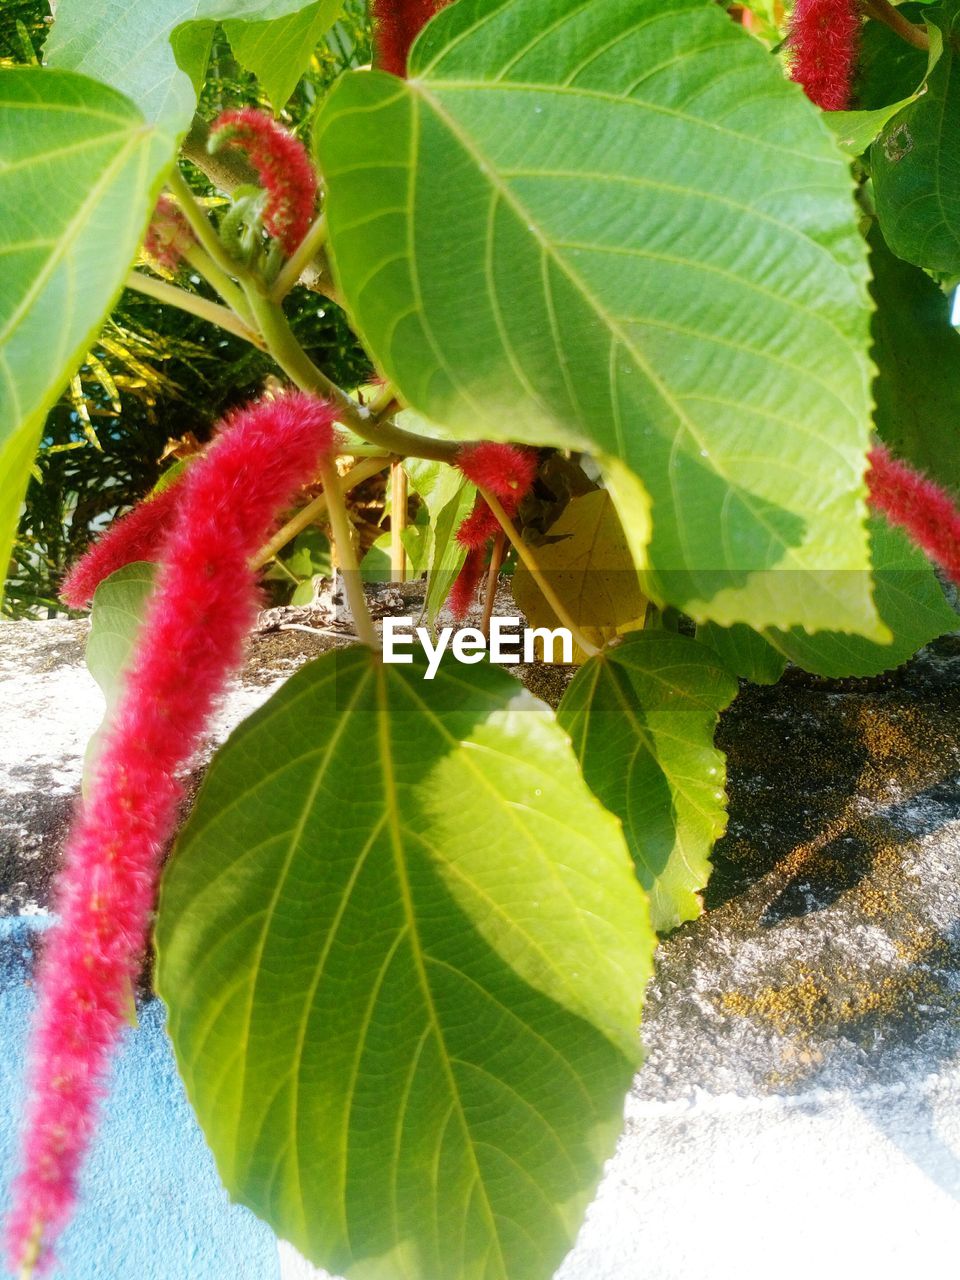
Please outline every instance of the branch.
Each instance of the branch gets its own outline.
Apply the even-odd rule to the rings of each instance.
[[[357,634],[361,642],[375,650],[378,646],[377,636],[367,607],[363,585],[352,539],[352,529],[341,486],[334,463],[328,459],[322,464],[320,473],[327,496],[327,509],[336,552],[344,582],[348,602]]]
[[[929,36],[925,28],[907,20],[889,0],[863,0],[863,10],[866,15],[885,24],[910,45],[922,50],[928,50],[930,46]]]
[[[322,515],[327,510],[327,495],[325,491],[295,514],[261,549],[251,563],[251,569],[259,569],[276,556],[280,550]],[[341,492],[346,494],[363,482],[385,469],[391,460],[388,456],[364,459],[339,480]]]
[[[529,546],[524,543],[511,519],[500,502],[490,490],[478,486],[479,492],[490,508],[523,564],[531,575],[560,624],[568,629],[581,650],[590,656],[598,654],[601,650],[584,636],[556,594],[546,576],[540,568]]]
[[[403,430],[380,418],[341,389],[312,362],[298,342],[280,305],[270,299],[253,282],[244,282],[245,293],[255,320],[275,361],[300,389],[325,399],[337,406],[341,421],[365,439],[387,452],[401,456],[412,456],[454,463],[461,447],[456,443],[422,436]]]
[[[267,350],[265,342],[228,308],[173,285],[137,271],[130,271],[125,282],[127,287],[167,305],[171,305],[212,323],[227,331],[232,333],[262,350]]]
[[[189,223],[201,246],[216,265],[228,277],[237,275],[238,264],[231,259],[205,212],[197,202],[189,186],[175,163],[167,178],[167,185],[176,197],[178,205]]]

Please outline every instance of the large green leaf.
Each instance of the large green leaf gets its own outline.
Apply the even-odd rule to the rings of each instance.
[[[121,287],[152,209],[171,147],[170,140],[148,125],[134,106],[116,92],[81,76],[35,68],[16,68],[0,72],[0,468],[0,565],[5,565],[44,417],[82,358]]]
[[[846,163],[815,110],[760,46],[706,0],[459,0],[427,25],[412,53],[409,81],[371,72],[345,75],[329,96],[316,133],[340,289],[367,344],[408,403],[453,433],[582,446],[602,456],[634,554],[651,567],[650,590],[699,618],[849,629],[883,639],[864,572],[868,565],[862,477],[870,420],[867,272]]]
[[[760,684],[775,684],[780,679],[786,666],[786,657],[776,649],[763,636],[744,624],[737,624],[730,628],[723,628],[714,623],[708,623],[697,626],[696,639],[711,648],[730,671],[739,677]]]
[[[877,607],[893,638],[891,644],[876,644],[862,637],[826,631],[810,635],[799,629],[789,632],[767,629],[766,638],[788,658],[806,670],[830,677],[863,676],[875,675],[902,665],[921,647],[934,638],[957,629],[960,619],[950,607],[927,559],[900,529],[892,527],[880,516],[870,520]]]
[[[874,352],[879,373],[875,385],[877,432],[896,454],[919,466],[940,482],[960,492],[960,335],[952,324],[950,301],[941,288],[924,272],[892,254],[875,226],[870,235],[873,292],[878,305],[874,318]]]
[[[103,693],[106,705],[103,720],[89,741],[84,758],[84,787],[88,786],[92,779],[105,733],[123,689],[124,679],[155,580],[156,565],[144,562],[134,562],[113,573],[97,587],[92,603],[91,624],[85,651],[86,665]]]
[[[119,89],[139,105],[147,119],[161,122],[174,133],[185,130],[193,116],[215,25],[232,19],[261,24],[277,19],[285,24],[276,34],[285,42],[294,30],[286,23],[290,16],[317,5],[303,0],[134,0],[58,0],[54,27],[44,52],[51,65],[82,72]],[[283,71],[273,62],[278,46],[262,25],[259,31],[245,33],[256,63],[267,70],[274,92],[282,87]],[[325,12],[337,9],[331,0],[321,0]]]
[[[373,654],[355,649],[328,655],[303,669],[236,731],[215,760],[165,876],[158,929],[158,978],[183,1079],[229,1190],[314,1260],[336,1273],[371,1280],[547,1280],[568,1248],[621,1123],[623,1099],[637,1056],[636,1026],[653,945],[647,910],[618,825],[590,794],[552,714],[496,667],[452,667],[426,683],[422,666],[386,666]]]
[[[573,679],[558,708],[559,723],[570,732],[586,780],[605,806],[621,818],[640,878],[649,894],[654,928],[663,932],[701,913],[700,893],[709,878],[711,848],[726,826],[725,757],[712,746],[718,715],[736,696],[738,683],[710,650],[691,639],[664,631],[634,633],[621,644],[590,660]]]
[[[941,28],[945,36],[943,52],[927,79],[925,92],[887,123],[870,151],[877,213],[886,242],[895,254],[919,266],[948,273],[960,273],[960,138],[954,125],[960,113],[960,79],[957,75],[957,52],[951,40],[956,4],[928,12],[928,22]]]
[[[315,46],[339,16],[344,0],[316,0],[312,4],[283,18],[254,22],[233,20],[224,23],[224,28],[237,60],[255,76],[277,113],[285,106],[300,78],[309,65]]]

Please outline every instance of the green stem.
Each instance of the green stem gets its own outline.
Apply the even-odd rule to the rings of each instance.
[[[909,44],[921,50],[928,50],[930,45],[929,36],[924,27],[914,24],[904,17],[889,0],[863,0],[863,10],[868,16],[885,24]]]
[[[136,271],[130,271],[125,283],[128,287],[167,305],[171,305],[212,323],[263,350],[267,349],[265,342],[230,309],[173,285]]]
[[[175,163],[167,179],[167,185],[176,197],[179,206],[194,232],[202,247],[217,266],[229,277],[235,277],[242,268],[230,257],[205,212],[197,202],[187,182]]]
[[[327,507],[337,555],[356,632],[361,642],[374,649],[378,647],[377,636],[366,603],[360,571],[353,544],[351,526],[339,479],[333,461],[329,459],[322,464],[320,474],[327,497]]]
[[[183,254],[184,258],[220,295],[229,306],[244,322],[253,331],[255,327],[250,310],[243,293],[239,286],[222,271],[199,245],[194,245]]]
[[[396,389],[391,383],[386,382],[371,400],[368,406],[370,413],[375,416],[386,415],[399,400]]]
[[[251,569],[259,569],[276,556],[280,550],[319,518],[327,509],[327,495],[325,491],[300,510],[264,545],[251,562]],[[345,494],[387,467],[392,459],[383,456],[364,460],[355,466],[339,480],[340,491]]]
[[[271,354],[277,363],[300,389],[324,398],[336,406],[341,421],[361,436],[386,451],[401,456],[414,456],[454,463],[461,447],[455,443],[427,438],[404,430],[378,418],[335,384],[313,364],[298,342],[280,305],[269,298],[251,282],[243,282],[245,293],[255,320]]]
[[[601,650],[584,636],[554,591],[547,578],[539,566],[530,548],[521,538],[516,528],[500,502],[489,490],[478,487],[480,493],[495,516],[518,556],[531,575],[561,625],[567,628],[578,646],[591,657],[598,654]]]
[[[320,214],[315,220],[298,247],[282,268],[277,276],[271,291],[271,296],[275,302],[280,302],[298,281],[302,273],[317,255],[326,243],[328,235],[327,221],[324,215]]]

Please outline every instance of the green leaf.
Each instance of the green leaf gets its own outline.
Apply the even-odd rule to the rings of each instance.
[[[926,273],[890,253],[876,227],[870,233],[873,292],[878,306],[874,318],[874,353],[879,373],[874,387],[877,432],[895,453],[919,467],[941,483],[960,492],[960,335],[952,324],[950,302],[943,291]]]
[[[642,625],[647,606],[618,515],[608,492],[598,489],[570,500],[541,543],[532,548],[538,566],[573,622],[598,647],[627,630]],[[520,562],[513,577],[513,591],[516,602],[532,627],[556,628],[560,623],[525,564]],[[573,660],[583,662],[586,656],[578,647]]]
[[[699,624],[696,631],[697,640],[712,649],[727,669],[741,678],[759,684],[768,685],[777,683],[786,667],[786,658],[762,636],[744,624],[738,624],[730,628],[722,628],[713,623]]]
[[[102,582],[97,588],[92,602],[91,625],[85,651],[86,666],[104,694],[106,706],[103,720],[90,739],[85,753],[83,779],[85,793],[93,778],[97,759],[116,704],[122,692],[124,677],[155,581],[156,565],[144,562],[135,562],[121,568]]]
[[[877,213],[886,243],[897,256],[922,267],[951,274],[960,272],[960,139],[953,124],[960,112],[960,83],[956,74],[956,51],[948,37],[942,55],[926,81],[926,91],[887,123],[871,149],[871,167]],[[928,14],[928,27],[950,37],[953,23],[948,13],[939,8]]]
[[[285,106],[300,78],[309,66],[316,45],[337,19],[343,6],[343,0],[317,0],[312,4],[283,18],[257,22],[232,20],[224,23],[224,29],[234,54],[241,65],[254,74],[277,114]]]
[[[876,27],[886,32],[889,38],[908,53],[903,60],[904,68],[897,64],[898,79],[905,75],[911,77],[904,96],[897,101],[881,106],[851,111],[829,111],[824,113],[824,122],[835,132],[839,145],[852,156],[862,155],[889,121],[926,92],[927,79],[943,53],[943,34],[934,26],[929,26],[930,46],[924,70],[924,55],[906,44],[880,23],[866,23],[866,32]]]
[[[145,124],[137,109],[115,92],[80,76],[36,68],[13,68],[0,73],[0,319],[0,565],[6,565],[19,512],[45,416],[79,364],[120,289],[153,206],[172,143]]]
[[[326,535],[319,528],[309,527],[297,536],[284,554],[284,566],[297,578],[305,579],[315,576],[331,576],[332,570],[330,544]]]
[[[455,539],[455,532],[473,508],[476,490],[457,469],[438,462],[409,458],[403,462],[412,487],[423,500],[429,512],[431,537],[427,553],[427,583],[424,605],[424,615],[428,625],[433,624],[465,559],[466,551]]]
[[[649,594],[723,623],[836,626],[885,639],[869,595],[863,473],[870,421],[866,250],[857,228],[848,164],[813,108],[768,55],[714,4],[685,0],[461,0],[432,19],[414,47],[408,81],[368,72],[344,75],[327,99],[316,132],[339,287],[363,339],[407,403],[453,434],[568,445],[601,455],[636,560],[649,566]]]
[[[950,607],[927,559],[910,541],[902,531],[889,525],[880,516],[870,520],[876,602],[879,613],[893,637],[892,644],[875,644],[861,637],[825,631],[810,636],[799,629],[787,633],[772,629],[765,631],[766,638],[788,658],[806,670],[829,677],[872,676],[902,665],[921,647],[938,636],[957,630],[960,620]]]
[[[366,582],[383,583],[391,581],[392,575],[391,548],[391,534],[387,532],[378,537],[370,546],[360,562],[360,572],[362,580]]]
[[[568,688],[558,710],[558,721],[570,734],[586,780],[603,804],[621,819],[642,885],[648,889],[653,925],[661,933],[701,913],[700,893],[709,878],[711,848],[726,826],[725,757],[712,746],[718,715],[738,693],[738,683],[709,649],[688,638],[663,631],[632,633],[624,642],[585,663]]]
[[[185,131],[193,117],[216,23],[233,19],[260,24],[284,19],[316,5],[300,0],[148,0],[57,0],[55,23],[44,52],[51,65],[82,72],[119,90],[138,104],[147,120],[161,122],[173,133]],[[248,33],[254,57],[262,57],[275,90],[284,73],[270,61],[271,33]],[[330,0],[320,0],[324,8],[330,7]]]
[[[158,975],[180,1071],[227,1188],[312,1259],[334,1273],[371,1280],[548,1280],[569,1246],[622,1122],[623,1099],[637,1058],[636,1024],[654,946],[645,903],[618,826],[589,793],[551,713],[496,667],[451,667],[426,683],[422,666],[389,666],[357,648],[327,655],[301,670],[233,735],[215,760],[164,878],[158,928]]]
[[[449,593],[466,557],[466,549],[455,539],[456,532],[473,509],[476,493],[473,484],[464,482],[455,494],[440,511],[436,518],[432,558],[428,573],[425,601],[425,616],[429,625],[433,624]]]

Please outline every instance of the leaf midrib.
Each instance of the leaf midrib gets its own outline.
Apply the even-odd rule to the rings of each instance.
[[[384,665],[374,659],[376,677],[377,741],[395,872],[410,938],[410,953],[416,968],[424,1004],[438,1049],[438,1059],[447,1082],[451,1100],[455,1105],[464,1138],[464,1143],[474,1169],[475,1185],[480,1189],[491,1238],[497,1250],[500,1274],[507,1280],[507,1272],[497,1222],[481,1170],[473,1137],[460,1094],[426,968],[425,959],[408,871],[402,829],[399,819],[399,803],[393,761],[387,684],[388,674]]]
[[[86,225],[90,209],[98,203],[102,195],[140,145],[146,144],[152,131],[148,126],[139,125],[95,183],[71,220],[67,223],[62,236],[36,276],[33,283],[11,316],[5,328],[0,331],[0,349],[7,343],[50,279],[56,269],[73,249],[77,239]]]
[[[537,228],[536,236],[541,248],[582,298],[585,304],[630,355],[653,389],[691,439],[703,451],[709,443],[673,393],[642,353],[624,332],[619,323],[595,297],[582,279],[556,251],[552,241],[544,235],[535,216],[527,211],[501,177],[499,170],[453,117],[445,110],[423,82],[408,82],[415,91],[414,102],[421,101],[429,105],[492,185],[498,189],[504,201],[524,225]],[[727,483],[730,493],[736,492],[758,526],[766,530],[772,545],[781,549],[778,567],[794,566],[801,570],[806,567],[796,548],[786,543],[779,532],[753,504],[748,493],[739,489],[716,457],[710,455],[716,475]],[[418,277],[413,273],[415,301],[422,321],[426,323]],[[434,338],[429,334],[431,345],[445,368]],[[486,86],[466,82],[465,87],[481,88]],[[411,175],[416,173],[415,163],[410,164]],[[679,432],[674,441],[675,449],[679,441]],[[411,188],[415,189],[415,180],[411,177]],[[629,460],[622,456],[622,461],[629,466]],[[411,262],[415,262],[410,245]],[[677,527],[684,530],[683,521]],[[408,220],[412,228],[413,217]]]

